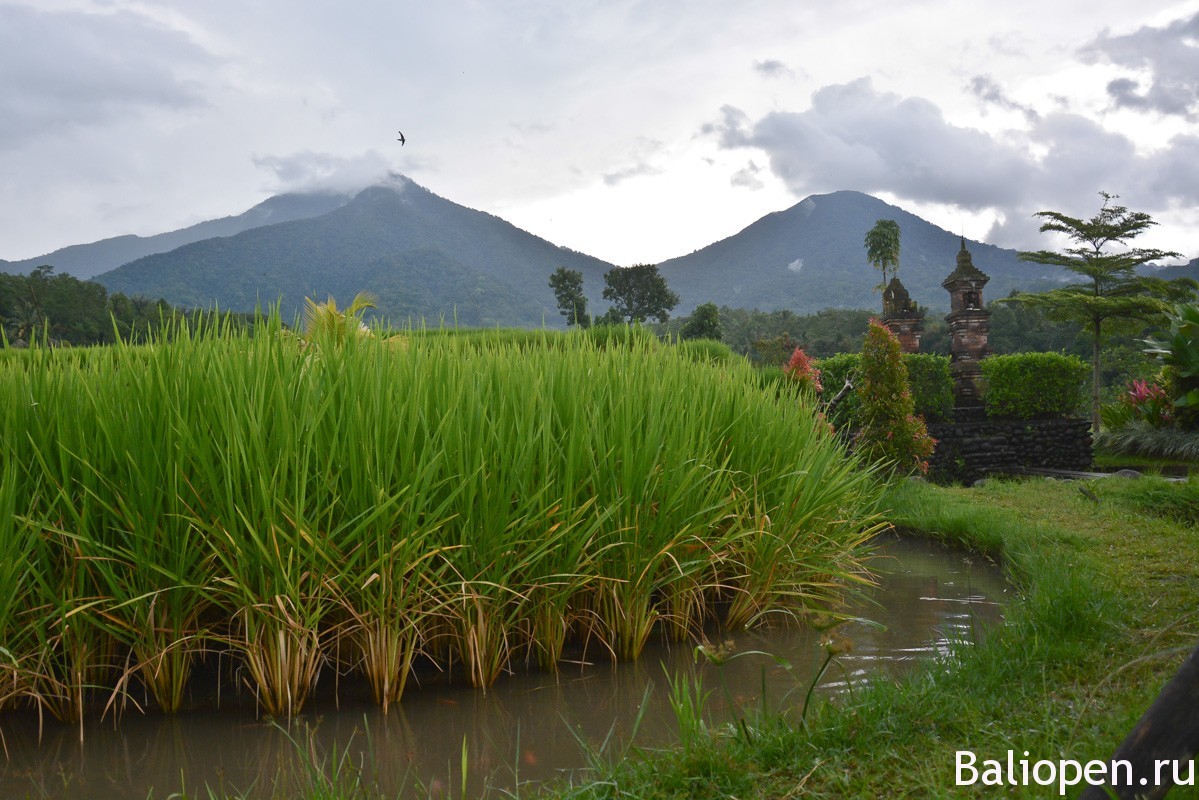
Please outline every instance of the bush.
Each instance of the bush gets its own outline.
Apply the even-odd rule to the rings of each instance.
[[[860,361],[860,375],[856,390],[861,406],[861,426],[854,439],[856,451],[872,461],[890,462],[898,472],[928,472],[928,458],[934,450],[935,442],[928,433],[924,421],[917,416],[899,343],[894,334],[882,324],[872,320],[867,334]]]
[[[989,415],[1027,419],[1075,414],[1084,402],[1084,392],[1090,367],[1076,356],[1053,353],[1023,353],[987,357],[980,362],[984,386],[983,391],[984,404]]]
[[[680,341],[676,345],[676,349],[679,354],[693,361],[704,363],[725,363],[734,359],[735,355],[730,347],[718,341],[707,339],[693,339]]]
[[[950,359],[946,356],[928,353],[910,353],[904,355],[903,360],[908,372],[908,381],[912,392],[916,413],[924,417],[926,421],[938,421],[950,419],[954,404],[953,381],[950,369]]]
[[[783,371],[784,375],[798,386],[801,391],[808,392],[818,395],[824,391],[821,382],[821,370],[816,367],[812,359],[808,357],[802,348],[796,347]]]

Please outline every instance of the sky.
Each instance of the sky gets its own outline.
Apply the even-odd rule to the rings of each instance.
[[[0,0],[0,258],[14,260],[120,234],[154,234],[238,213],[279,192],[359,189],[398,172],[454,202],[493,214],[548,240],[620,265],[654,263],[704,247],[813,194],[849,189],[867,192],[970,239],[1021,249],[1056,248],[1064,243],[1038,231],[1040,209],[1088,219],[1099,211],[1102,191],[1159,222],[1136,243],[1199,257],[1199,0],[1005,0],[1001,3],[958,0],[437,0]]]

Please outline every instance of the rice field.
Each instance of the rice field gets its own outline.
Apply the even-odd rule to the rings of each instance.
[[[228,679],[248,685],[264,715],[297,714],[322,674],[365,683],[383,709],[401,701],[415,660],[428,660],[484,689],[506,671],[528,663],[553,671],[569,644],[618,659],[635,659],[655,628],[687,638],[712,621],[735,627],[825,604],[848,582],[863,581],[862,546],[879,530],[877,477],[848,454],[804,401],[764,392],[745,363],[701,364],[643,336],[603,342],[582,333],[469,337],[419,335],[298,341],[274,320],[247,332],[210,324],[197,331],[182,325],[157,344],[76,351],[37,349],[0,361],[0,706],[31,705],[65,722],[146,703],[172,713],[185,704],[195,664],[220,652]]]

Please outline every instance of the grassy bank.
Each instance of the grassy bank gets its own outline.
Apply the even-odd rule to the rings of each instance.
[[[878,685],[810,712],[807,729],[773,719],[750,721],[752,736],[730,731],[692,743],[687,750],[644,754],[615,766],[594,783],[561,789],[560,796],[583,798],[652,797],[656,798],[1033,797],[1058,796],[1044,787],[955,787],[955,751],[972,750],[981,758],[1003,758],[1009,749],[1036,759],[1106,759],[1195,644],[1199,631],[1199,519],[1194,502],[1199,485],[1108,479],[1089,484],[1099,503],[1081,493],[1077,484],[1047,481],[993,481],[970,489],[903,484],[890,495],[891,517],[897,526],[967,546],[1002,559],[1018,589],[1018,598],[1007,610],[1007,622],[979,645],[961,650],[949,668],[931,668],[904,682]],[[1196,789],[1178,789],[1170,797],[1197,797]]]

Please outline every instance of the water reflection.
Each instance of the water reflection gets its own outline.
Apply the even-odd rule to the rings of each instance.
[[[0,720],[9,758],[0,762],[0,797],[93,799],[165,797],[184,788],[190,795],[207,796],[205,788],[256,795],[308,783],[310,764],[341,765],[343,776],[360,775],[390,794],[459,794],[465,746],[469,793],[476,796],[485,785],[510,786],[519,781],[547,779],[584,765],[586,750],[616,753],[634,736],[641,746],[671,742],[676,728],[668,701],[670,674],[696,674],[712,692],[709,710],[712,722],[729,718],[728,701],[744,708],[797,709],[825,654],[819,632],[791,625],[728,635],[736,655],[719,666],[695,661],[695,646],[652,642],[639,662],[614,666],[607,663],[565,665],[558,676],[535,673],[508,675],[486,694],[426,673],[389,715],[380,715],[368,698],[325,687],[303,716],[284,728],[256,719],[251,708],[225,707],[172,718],[127,714],[119,723],[90,721],[83,732],[48,722],[39,742],[36,718],[11,713]],[[900,674],[914,663],[949,654],[954,641],[972,641],[1001,618],[1000,602],[1008,588],[996,568],[982,559],[912,539],[886,542],[874,564],[880,584],[850,610],[861,619],[838,626],[836,636],[853,643],[823,675],[821,690],[835,692],[884,676]]]

